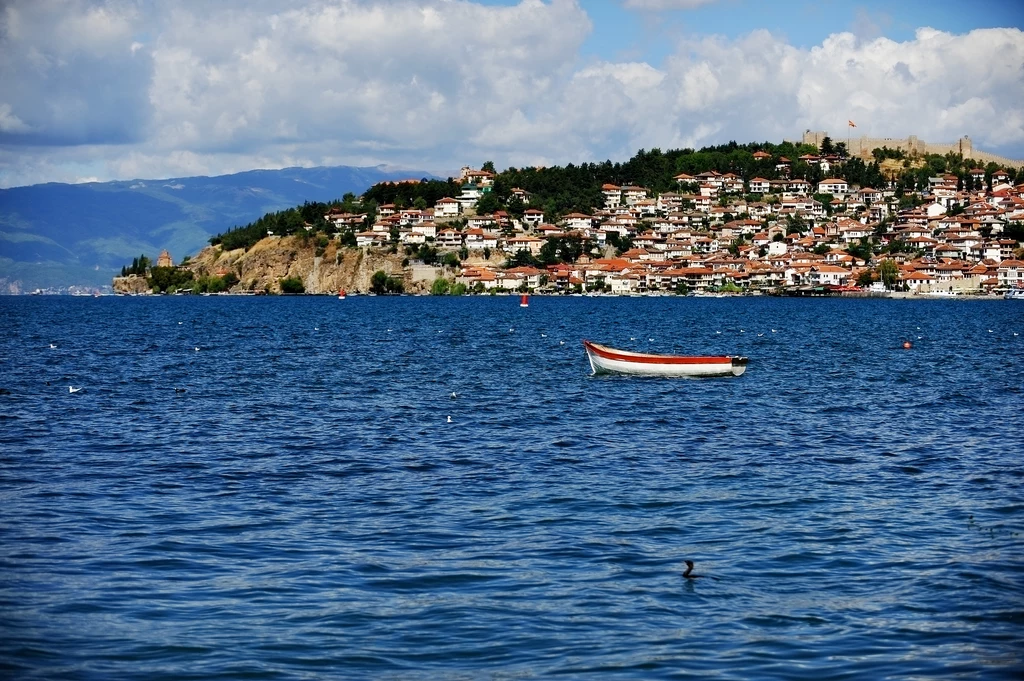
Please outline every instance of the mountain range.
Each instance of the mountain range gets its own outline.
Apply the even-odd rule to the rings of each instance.
[[[112,277],[141,253],[153,259],[166,248],[176,262],[201,250],[213,235],[250,222],[268,212],[280,210],[307,202],[339,199],[347,192],[359,194],[380,181],[432,177],[429,173],[388,168],[340,166],[249,171],[230,175],[76,184],[51,183],[0,190],[0,292],[17,293],[42,288],[109,285]]]

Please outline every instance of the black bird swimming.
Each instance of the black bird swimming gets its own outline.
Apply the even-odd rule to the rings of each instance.
[[[717,581],[719,578],[711,576],[697,574],[693,574],[694,564],[692,560],[685,560],[686,570],[682,574],[683,578],[689,579],[708,578],[713,579]]]

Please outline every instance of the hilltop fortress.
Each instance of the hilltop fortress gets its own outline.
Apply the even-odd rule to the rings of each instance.
[[[911,155],[939,154],[944,155],[950,152],[985,163],[992,162],[1003,167],[1019,167],[1024,165],[1024,161],[1015,160],[978,150],[974,150],[972,140],[967,135],[952,143],[928,143],[912,135],[905,138],[877,138],[864,136],[856,137],[849,137],[848,152],[852,155],[868,160],[872,159],[871,153],[874,149],[885,147],[892,149],[900,149]],[[830,135],[825,131],[805,130],[800,142],[820,147],[822,138]],[[846,142],[846,136],[831,136],[833,143]]]

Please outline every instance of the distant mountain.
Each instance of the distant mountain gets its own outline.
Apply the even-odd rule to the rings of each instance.
[[[142,252],[154,260],[163,248],[169,250],[176,262],[186,255],[194,255],[208,243],[209,237],[234,226],[244,225],[270,211],[276,211],[310,201],[339,200],[347,191],[359,194],[380,181],[434,176],[420,171],[394,170],[383,167],[354,167],[342,166],[249,171],[230,175],[80,184],[46,184],[0,190],[0,292],[78,285],[109,285],[112,276]]]

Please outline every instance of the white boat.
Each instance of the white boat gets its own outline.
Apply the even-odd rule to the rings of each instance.
[[[584,340],[583,342],[593,373],[614,373],[674,377],[700,377],[739,376],[744,374],[749,358],[737,356],[682,356],[642,353],[616,349]]]
[[[1004,299],[1009,300],[1020,300],[1024,301],[1024,288],[1019,288],[1008,290],[1004,295]]]

